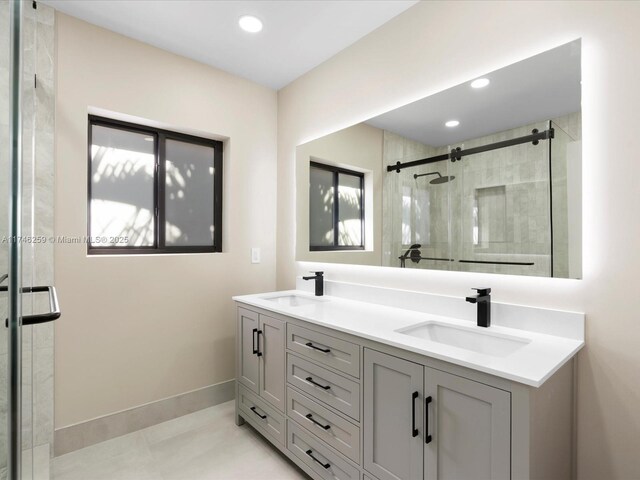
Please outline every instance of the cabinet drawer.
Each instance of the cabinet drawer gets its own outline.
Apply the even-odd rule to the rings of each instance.
[[[279,443],[284,446],[286,441],[285,426],[285,418],[272,407],[252,393],[244,385],[239,385],[238,396],[239,394],[238,402],[239,408],[242,413],[245,420],[260,431],[267,434]]]
[[[302,394],[288,387],[288,394],[287,413],[290,419],[294,420],[301,426],[355,462],[359,464],[360,448],[360,429],[356,426]]]
[[[311,467],[321,478],[329,480],[359,480],[360,473],[358,469],[342,458],[319,440],[306,432],[297,425],[289,420],[288,423],[288,433],[287,446],[288,450],[302,461]]]
[[[313,397],[357,420],[360,418],[360,387],[358,383],[336,374],[320,366],[298,357],[288,354],[287,381]]]
[[[355,344],[321,333],[317,332],[292,324],[288,324],[287,331],[287,348],[313,360],[331,367],[358,378],[360,378],[359,346]]]

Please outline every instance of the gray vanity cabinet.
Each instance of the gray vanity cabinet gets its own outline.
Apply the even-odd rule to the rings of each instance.
[[[429,432],[425,432],[433,437],[425,449],[425,479],[452,480],[464,479],[485,480],[506,480],[510,478],[511,411],[510,393],[500,389],[431,368],[425,368],[425,389],[424,394],[432,399],[427,408]]]
[[[259,329],[259,314],[255,312],[241,308],[238,308],[238,346],[239,350],[238,361],[238,375],[239,381],[256,394],[259,395],[259,359],[256,354],[257,333]]]
[[[505,391],[373,350],[364,349],[364,468],[381,480],[408,480],[420,478],[427,480],[489,479],[498,480],[510,478],[510,393]]]
[[[566,364],[540,387],[534,388],[388,345],[250,305],[239,304],[237,311],[237,350],[236,421],[238,425],[247,422],[315,480],[564,480],[575,477],[572,471],[573,366]]]
[[[415,363],[365,348],[364,359],[364,450],[364,468],[381,480],[411,480],[423,478],[423,438],[418,432],[422,432],[424,375],[424,366]]]
[[[239,340],[238,369],[240,382],[279,410],[284,412],[286,406],[285,397],[285,323],[272,317],[245,309],[238,308],[238,336]]]

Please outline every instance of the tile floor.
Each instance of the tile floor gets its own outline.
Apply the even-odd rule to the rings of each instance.
[[[211,480],[215,479],[260,480],[309,480],[306,475],[246,424],[238,428],[234,422],[234,400],[120,437],[57,457],[53,461],[53,480]]]

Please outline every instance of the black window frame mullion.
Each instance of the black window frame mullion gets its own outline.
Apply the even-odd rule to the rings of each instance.
[[[162,250],[166,248],[166,227],[165,218],[166,198],[165,194],[166,188],[166,135],[163,133],[158,133],[158,154],[156,159],[157,165],[157,192],[158,196],[156,200],[156,220],[158,225],[157,230],[157,236],[156,240],[158,249]]]
[[[333,186],[334,190],[333,197],[334,202],[333,211],[333,226],[334,234],[333,245],[317,246],[309,245],[309,251],[328,251],[351,250],[365,250],[365,236],[364,183],[364,173],[318,162],[310,161],[310,168],[316,168],[331,172],[333,175]],[[359,177],[360,181],[360,198],[361,206],[360,210],[361,232],[361,245],[351,246],[343,246],[339,245],[339,174],[341,173],[349,175]]]
[[[223,187],[223,177],[224,173],[223,166],[223,153],[224,145],[220,142],[220,148],[214,148],[214,211],[214,246],[217,246],[218,252],[222,252],[223,236],[223,232],[222,228],[223,222]]]
[[[364,191],[365,187],[364,182],[364,173],[360,177],[360,194],[361,216],[361,239],[362,247],[364,250],[365,240],[365,204]]]
[[[87,254],[92,255],[162,254],[201,253],[222,253],[222,238],[223,154],[223,142],[220,141],[112,119],[95,115],[88,115],[88,144],[87,233],[87,238],[91,239],[91,206],[92,160],[91,156],[92,138],[92,127],[96,125],[138,133],[152,135],[155,143],[154,194],[154,246],[131,246],[123,247],[113,246],[95,247],[87,240]],[[211,147],[214,153],[214,176],[213,180],[214,196],[213,214],[214,230],[213,245],[179,246],[166,247],[166,197],[166,142],[167,138],[188,143]]]
[[[334,234],[333,245],[334,248],[339,246],[339,218],[340,220],[339,211],[339,174],[335,169],[333,172],[333,185],[334,193],[333,224],[333,230]]]

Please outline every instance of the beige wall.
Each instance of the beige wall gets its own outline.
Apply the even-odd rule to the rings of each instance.
[[[234,378],[234,311],[231,295],[275,289],[276,153],[277,99],[276,92],[220,71],[118,35],[58,13],[57,20],[57,73],[55,234],[85,236],[87,192],[87,113],[90,106],[156,121],[168,126],[227,137],[224,158],[224,253],[190,255],[87,257],[85,245],[59,245],[55,246],[56,282],[63,314],[56,326],[55,382],[56,428],[65,426]],[[262,264],[250,265],[250,247],[262,248]]]
[[[297,230],[296,247],[298,260],[325,262],[352,263],[368,265],[381,265],[382,197],[373,193],[382,191],[382,164],[383,130],[364,124],[358,124],[299,146],[296,150],[296,220]],[[310,160],[365,172],[365,239],[365,250],[355,251],[309,251],[309,168]]]
[[[556,46],[582,36],[583,42],[583,217],[583,280],[549,279],[452,272],[406,270],[360,266],[322,265],[328,279],[350,281],[462,296],[467,295],[470,287],[491,286],[497,301],[587,312],[587,347],[579,354],[578,371],[577,467],[579,479],[640,479],[640,464],[637,453],[640,430],[640,335],[638,277],[640,270],[640,217],[632,208],[639,203],[640,138],[637,134],[640,99],[640,60],[636,51],[640,41],[640,2],[471,2],[421,2],[279,92],[278,103],[278,288],[293,288],[295,276],[307,271],[313,265],[294,262],[295,217],[294,164],[297,145]]]

